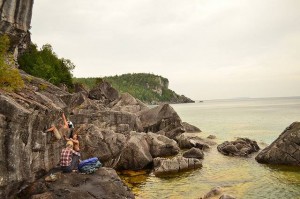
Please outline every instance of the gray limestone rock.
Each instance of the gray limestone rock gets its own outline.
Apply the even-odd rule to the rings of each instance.
[[[251,140],[247,138],[238,138],[237,140],[229,142],[230,141],[225,141],[225,142],[217,146],[218,151],[224,155],[233,156],[248,156],[252,153],[256,152],[260,150],[259,146],[258,146],[256,141]]]
[[[257,162],[267,164],[289,165],[291,165],[300,166],[300,122],[294,122],[282,132],[280,136],[271,144],[260,152],[256,157]]]
[[[170,159],[166,158],[159,158],[161,157],[156,158],[153,160],[154,166],[154,174],[157,175],[168,174],[175,173],[183,171],[196,169],[202,167],[202,163],[200,160],[193,158],[185,158],[181,156],[178,156]]]

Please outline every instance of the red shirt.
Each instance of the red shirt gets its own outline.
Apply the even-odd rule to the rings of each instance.
[[[72,159],[72,155],[74,154],[78,156],[80,156],[80,153],[77,152],[70,148],[66,148],[62,149],[60,161],[60,166],[70,166],[71,164]]]

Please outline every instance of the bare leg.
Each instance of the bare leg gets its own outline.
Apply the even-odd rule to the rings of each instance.
[[[61,139],[62,135],[61,134],[54,125],[52,127],[46,130],[46,132],[52,132],[56,138],[57,139],[59,139],[57,140]]]
[[[53,125],[48,129],[45,131],[48,132],[52,131],[52,132],[57,128]]]

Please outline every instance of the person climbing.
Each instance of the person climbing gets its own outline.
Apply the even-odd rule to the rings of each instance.
[[[74,126],[72,122],[71,121],[67,121],[65,116],[63,112],[62,115],[63,125],[61,124],[59,124],[59,128],[58,130],[54,124],[52,124],[50,128],[45,131],[46,132],[53,132],[55,137],[56,137],[57,140],[59,140],[63,137],[61,136],[66,136],[70,138],[70,137],[73,132]]]
[[[61,153],[60,162],[61,170],[65,173],[76,172],[78,167],[80,155],[80,153],[73,150],[73,141],[67,141],[66,146],[66,148],[62,149]]]

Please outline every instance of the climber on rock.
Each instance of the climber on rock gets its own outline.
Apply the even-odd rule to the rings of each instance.
[[[53,123],[50,128],[45,131],[46,132],[53,132],[53,133],[57,140],[59,140],[63,137],[66,137],[71,138],[73,133],[74,126],[72,122],[71,121],[67,121],[65,116],[63,112],[62,115],[63,124],[59,124],[59,128],[57,129],[55,125]]]

